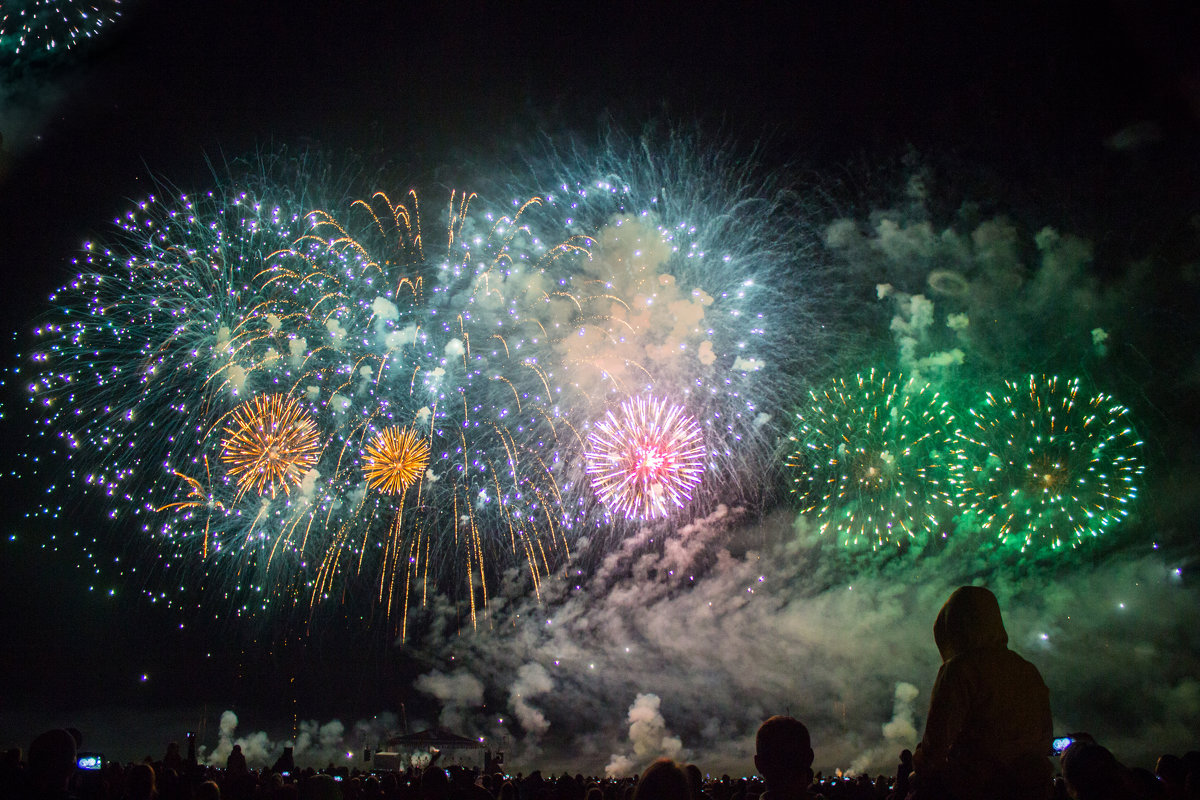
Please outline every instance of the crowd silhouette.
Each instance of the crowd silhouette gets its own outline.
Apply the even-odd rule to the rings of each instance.
[[[813,772],[814,744],[804,723],[789,716],[772,716],[760,725],[755,738],[754,777],[706,776],[702,766],[659,757],[637,777],[621,778],[505,773],[500,760],[488,754],[482,769],[439,765],[437,752],[428,765],[400,770],[375,770],[338,767],[296,769],[290,747],[270,768],[251,769],[239,746],[234,745],[222,769],[199,761],[191,738],[185,756],[177,742],[168,743],[163,757],[132,764],[106,763],[82,750],[82,734],[74,729],[49,730],[32,739],[27,752],[11,747],[0,762],[0,800],[468,800],[903,800],[1200,800],[1200,751],[1161,755],[1153,770],[1123,765],[1112,752],[1083,732],[1052,741],[1048,689],[1034,666],[1009,649],[998,603],[990,590],[965,586],[954,592],[938,614],[933,633],[943,661],[934,683],[924,734],[915,751],[901,751],[894,775],[825,775]]]

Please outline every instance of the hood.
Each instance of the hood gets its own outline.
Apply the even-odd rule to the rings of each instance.
[[[1008,639],[1003,623],[998,602],[994,594],[984,587],[963,586],[953,592],[940,611],[934,624],[934,638],[944,662],[958,655],[973,650],[1000,647],[1006,647]]]

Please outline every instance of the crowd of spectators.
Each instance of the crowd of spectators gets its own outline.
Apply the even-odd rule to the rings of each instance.
[[[1052,755],[1049,691],[1034,666],[1007,648],[1007,637],[995,595],[982,587],[963,587],[953,593],[937,616],[933,635],[943,659],[932,691],[924,735],[914,752],[902,751],[894,775],[827,776],[813,772],[814,744],[804,723],[788,716],[774,716],[762,722],[756,735],[754,765],[759,777],[706,776],[701,764],[679,764],[663,757],[648,765],[639,777],[615,779],[576,775],[505,774],[498,760],[488,757],[482,769],[440,766],[436,753],[427,767],[376,771],[349,768],[295,769],[289,750],[270,768],[252,770],[235,744],[222,769],[199,762],[192,740],[185,756],[176,742],[168,745],[162,759],[130,764],[91,762],[80,748],[82,737],[76,730],[50,730],[33,739],[24,758],[21,749],[8,749],[0,766],[0,800],[384,800],[811,800],[1148,800],[1200,800],[1200,751],[1159,757],[1154,770],[1125,767],[1110,751],[1085,734],[1076,734]]]
[[[178,745],[171,743],[162,759],[124,764],[109,761],[95,771],[76,768],[76,739],[66,730],[47,731],[32,742],[24,759],[21,749],[8,749],[0,766],[0,798],[15,800],[367,800],[810,800],[921,800],[926,797],[972,799],[968,796],[922,793],[911,773],[911,753],[903,753],[895,775],[822,775],[811,770],[813,752],[804,725],[789,717],[774,717],[764,723],[758,735],[754,777],[706,776],[701,766],[657,759],[639,776],[618,779],[570,774],[505,774],[489,761],[492,770],[433,766],[392,771],[330,766],[324,769],[250,769],[237,757],[222,769],[181,757]],[[1083,737],[1061,754],[1059,775],[1052,777],[1039,795],[1012,795],[1012,800],[1037,797],[1049,800],[1200,800],[1200,751],[1160,757],[1154,770],[1124,767],[1107,749]]]

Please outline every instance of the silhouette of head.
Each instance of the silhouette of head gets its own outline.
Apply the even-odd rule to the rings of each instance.
[[[155,772],[151,765],[146,763],[141,763],[133,766],[126,775],[127,795],[131,800],[151,800],[156,792]]]
[[[770,787],[799,782],[807,783],[811,780],[814,755],[808,730],[801,722],[789,716],[775,715],[763,722],[759,728],[756,737],[755,766]]]
[[[433,766],[425,769],[422,774],[420,781],[420,795],[425,800],[441,800],[449,795],[450,789],[450,783],[446,771],[439,767]]]
[[[1121,767],[1111,752],[1106,748],[1097,744],[1077,741],[1064,751],[1061,760],[1062,774],[1073,797],[1083,800],[1107,797],[1121,782]]]
[[[673,760],[666,758],[659,758],[647,767],[640,778],[633,796],[635,800],[690,800],[690,791],[687,778],[683,770]]]
[[[36,737],[30,745],[28,759],[31,777],[35,784],[41,787],[64,787],[75,769],[76,755],[76,743],[70,733],[62,729],[57,729],[44,732]]]
[[[963,586],[953,592],[940,611],[934,624],[934,638],[944,662],[971,650],[1006,646],[1008,639],[1003,623],[999,605],[995,595],[986,588],[974,586]]]

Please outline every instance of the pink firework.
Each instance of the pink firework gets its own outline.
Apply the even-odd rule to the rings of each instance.
[[[671,405],[664,399],[638,397],[625,401],[616,412],[610,410],[589,435],[586,471],[600,500],[614,511],[630,519],[653,519],[667,516],[673,508],[682,507],[690,498],[691,489],[699,482],[704,469],[705,450],[700,426],[681,406]]]

